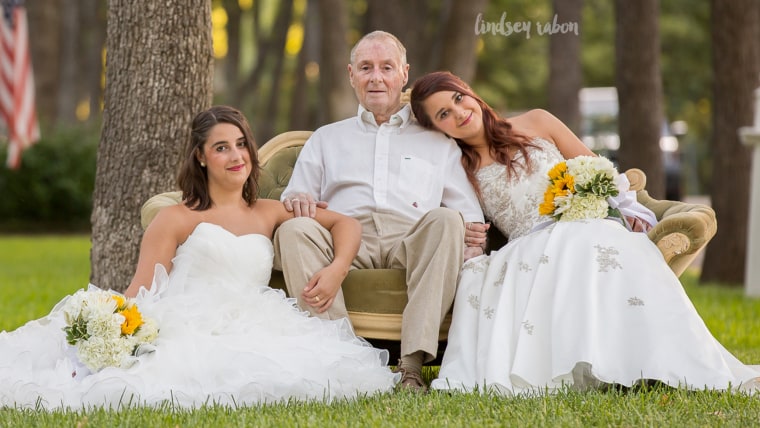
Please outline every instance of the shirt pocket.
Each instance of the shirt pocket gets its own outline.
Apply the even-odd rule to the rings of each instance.
[[[401,159],[397,185],[399,191],[404,195],[410,198],[412,202],[425,201],[429,199],[433,194],[435,183],[434,176],[435,168],[431,163],[424,159],[409,155],[402,155]]]

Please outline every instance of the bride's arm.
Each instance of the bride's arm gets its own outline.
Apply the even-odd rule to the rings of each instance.
[[[151,287],[156,264],[162,264],[169,272],[172,266],[171,261],[175,255],[179,243],[177,237],[182,222],[178,222],[177,207],[172,206],[162,209],[145,231],[142,239],[136,271],[130,284],[124,294],[128,297],[135,297],[143,285],[147,290]]]
[[[357,254],[361,243],[361,237],[362,233],[361,226],[357,220],[330,210],[318,209],[315,219],[324,227],[330,231],[333,238],[334,252],[334,258],[332,264],[346,271],[344,275],[347,275],[348,270]]]
[[[331,233],[333,240],[334,257],[331,263],[314,274],[304,289],[302,296],[305,301],[319,312],[323,312],[329,309],[340,289],[342,282],[348,274],[351,265],[358,252],[361,242],[361,226],[358,221],[352,218],[326,209],[318,208],[314,219]],[[277,205],[285,213],[282,221],[292,218],[293,214],[284,210],[282,203]]]

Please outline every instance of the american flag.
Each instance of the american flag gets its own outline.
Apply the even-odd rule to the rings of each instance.
[[[6,128],[8,139],[8,155],[7,164],[9,168],[19,168],[21,160],[21,152],[39,139],[39,130],[35,108],[34,83],[28,43],[28,33],[26,12],[23,6],[23,0],[1,0],[2,8],[2,16],[0,20],[0,113]]]

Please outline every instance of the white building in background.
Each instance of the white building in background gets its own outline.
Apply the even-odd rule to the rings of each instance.
[[[579,95],[581,122],[581,139],[591,150],[616,162],[617,158],[616,153],[620,146],[620,140],[618,126],[619,105],[616,87],[589,87],[580,89]],[[683,135],[687,131],[685,122],[675,122],[673,127],[678,129],[672,129],[663,117],[661,130],[660,147],[662,151],[666,177],[666,199],[677,200],[682,199],[681,184],[681,166],[678,135]]]
[[[739,134],[742,142],[752,148],[752,167],[750,186],[750,199],[748,221],[748,233],[745,269],[745,295],[755,297],[760,297],[760,88],[756,88],[755,93],[755,104],[754,127],[740,127]]]

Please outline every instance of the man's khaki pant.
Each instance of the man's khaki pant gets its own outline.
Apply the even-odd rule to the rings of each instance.
[[[421,350],[427,353],[425,361],[433,360],[437,352],[439,331],[442,320],[451,307],[455,295],[458,277],[463,261],[464,239],[464,223],[460,212],[445,208],[438,208],[426,213],[417,223],[394,214],[374,213],[358,217],[363,229],[362,241],[358,254],[353,263],[352,269],[391,268],[406,269],[406,279],[408,290],[408,302],[402,317],[401,356]],[[283,272],[289,295],[296,298],[301,308],[320,318],[337,319],[348,316],[342,290],[338,293],[330,309],[319,315],[302,299],[301,294],[310,278],[318,271],[330,263],[333,258],[332,234],[311,218],[299,217],[283,223],[276,232],[274,238],[275,256],[274,267]]]

